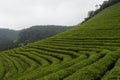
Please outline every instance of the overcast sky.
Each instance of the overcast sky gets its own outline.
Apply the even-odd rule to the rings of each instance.
[[[88,11],[93,10],[95,9],[95,5],[97,4],[101,4],[101,3],[106,0],[0,0],[0,28],[6,28],[15,29],[17,30],[29,27],[33,25],[75,25],[81,22],[87,15]]]

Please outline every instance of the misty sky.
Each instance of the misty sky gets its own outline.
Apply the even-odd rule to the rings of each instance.
[[[35,25],[69,25],[75,25],[81,22],[87,15],[88,11],[93,10],[95,9],[95,5],[97,4],[101,4],[101,3],[106,0],[0,0],[0,28],[6,28],[15,29],[17,30],[29,27]]]

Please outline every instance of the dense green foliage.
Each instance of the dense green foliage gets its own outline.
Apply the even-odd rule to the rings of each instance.
[[[70,27],[64,26],[59,26],[51,25],[47,25],[45,26],[35,26],[22,30],[21,31],[18,38],[17,43],[19,44],[23,43],[21,44],[27,44],[28,43],[37,41],[45,38],[50,37],[56,34],[64,31],[72,27],[68,26]]]
[[[100,13],[95,16],[85,23],[81,25],[66,31],[50,38],[46,38],[46,39],[17,48],[11,50],[5,51],[0,53],[0,79],[3,80],[119,80],[120,78],[120,3],[107,8]]]

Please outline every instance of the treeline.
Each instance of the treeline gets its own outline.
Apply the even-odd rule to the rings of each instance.
[[[94,11],[89,11],[88,13],[88,17],[86,18],[85,19],[82,23],[83,23],[87,21],[100,12],[106,8],[107,8],[115,4],[120,2],[120,0],[107,0],[109,1],[104,1],[102,5],[97,5],[95,6],[98,7],[99,6],[100,8]]]

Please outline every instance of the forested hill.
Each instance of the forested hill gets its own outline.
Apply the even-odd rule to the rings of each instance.
[[[50,37],[57,34],[58,33],[62,32],[72,27],[73,26],[62,26],[48,25],[44,26],[41,25],[37,26],[33,26],[29,28],[17,31],[8,29],[2,29],[1,27],[0,32],[0,50],[4,50],[19,46],[24,45],[28,43],[34,42],[42,39]]]
[[[37,41],[42,39],[47,38],[59,33],[64,31],[72,27],[73,26],[61,26],[51,25],[47,25],[41,26],[43,25],[39,25],[37,26],[33,26],[29,28],[21,30],[21,31],[18,37],[17,42],[19,44],[25,44]]]

